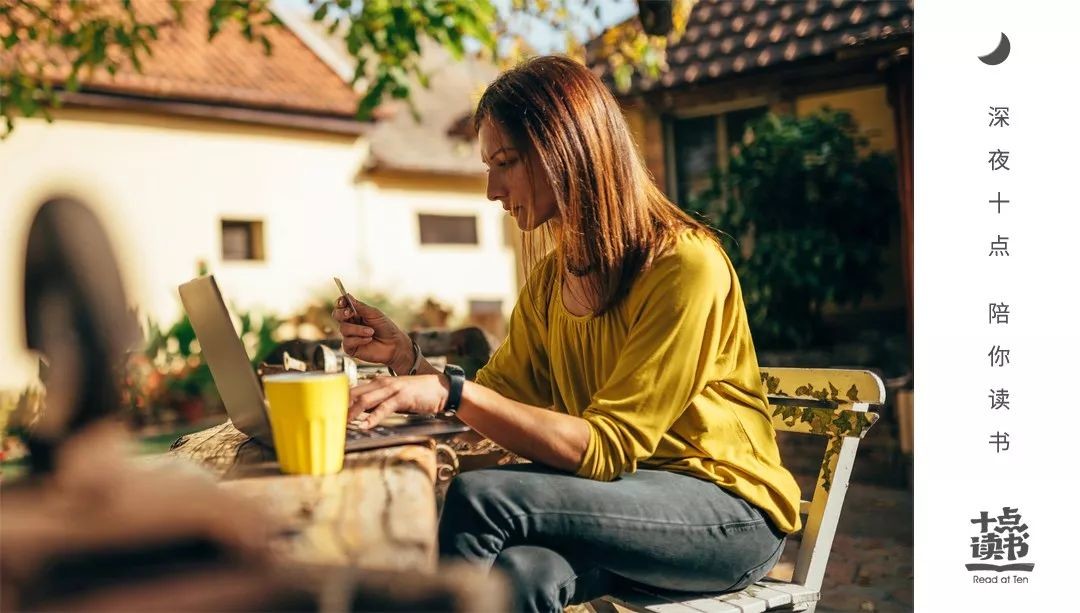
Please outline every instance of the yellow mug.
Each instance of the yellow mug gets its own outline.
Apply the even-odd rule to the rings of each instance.
[[[274,444],[279,464],[283,472],[293,474],[323,475],[339,472],[343,466],[346,426],[349,401],[349,381],[345,373],[282,373],[265,376],[263,382]]]

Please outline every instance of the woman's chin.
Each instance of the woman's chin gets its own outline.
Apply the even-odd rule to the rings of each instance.
[[[514,219],[519,229],[524,232],[532,231],[547,223],[554,218],[550,218],[538,220],[534,220],[521,216],[515,216]]]

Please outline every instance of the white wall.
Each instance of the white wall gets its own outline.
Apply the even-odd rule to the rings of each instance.
[[[22,348],[21,283],[25,236],[33,209],[51,193],[61,191],[80,197],[101,214],[122,264],[129,297],[144,313],[169,324],[181,313],[176,285],[196,275],[196,260],[206,260],[227,297],[242,308],[265,308],[282,314],[304,305],[318,293],[333,294],[332,275],[347,276],[358,274],[356,189],[353,180],[359,159],[352,139],[299,132],[157,117],[69,111],[51,126],[40,120],[18,120],[14,134],[0,146],[0,363],[22,366],[0,368],[0,388],[20,385],[32,372]],[[265,262],[221,262],[220,221],[223,216],[264,221],[266,253]]]
[[[414,186],[381,187],[371,181],[356,182],[357,171],[366,153],[362,143],[342,137],[208,121],[97,111],[65,110],[52,125],[40,120],[18,120],[14,134],[0,143],[0,365],[0,389],[21,386],[34,375],[33,362],[23,349],[21,277],[26,235],[33,210],[51,194],[61,191],[82,198],[102,216],[121,262],[130,300],[144,313],[167,325],[181,314],[176,285],[195,276],[197,260],[206,260],[227,298],[238,307],[289,314],[319,296],[335,295],[331,277],[339,275],[353,292],[374,291],[418,301],[430,296],[453,308],[455,318],[468,315],[468,300],[502,300],[507,316],[516,297],[515,258],[504,237],[502,209],[478,191],[446,190],[421,177]],[[480,246],[423,247],[419,245],[418,213],[477,214]],[[264,221],[266,262],[222,262],[219,225],[222,217]]]
[[[512,248],[507,245],[504,227],[505,213],[498,203],[488,202],[483,192],[449,191],[425,188],[420,180],[414,188],[385,187],[374,181],[363,181],[360,185],[360,196],[364,206],[361,228],[365,250],[362,282],[375,291],[383,291],[416,300],[432,297],[453,309],[453,318],[468,316],[468,300],[502,300],[504,314],[508,316],[517,297],[516,262]],[[449,215],[476,215],[478,224],[478,245],[420,245],[418,216],[422,213]]]

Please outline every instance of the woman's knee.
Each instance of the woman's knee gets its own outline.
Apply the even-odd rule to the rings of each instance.
[[[489,502],[494,493],[491,480],[483,475],[481,470],[461,474],[455,477],[449,485],[444,499],[440,525],[459,525],[464,523],[471,524],[477,523],[487,513],[491,506]]]
[[[574,588],[573,580],[576,576],[575,570],[567,559],[553,550],[543,547],[527,545],[519,545],[506,548],[500,553],[494,562],[494,566],[504,572],[510,579],[514,588],[516,610],[526,612],[559,612],[568,604]]]
[[[438,532],[440,554],[449,557],[461,557],[489,563],[500,550],[506,535],[506,529],[490,502],[493,491],[490,481],[476,471],[459,475],[453,479],[447,490],[439,523]]]

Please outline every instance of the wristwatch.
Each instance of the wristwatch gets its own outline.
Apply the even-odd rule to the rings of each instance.
[[[446,364],[443,373],[449,379],[449,392],[446,404],[443,409],[443,415],[449,417],[454,416],[461,403],[462,392],[464,383],[466,378],[464,369],[454,364]]]

